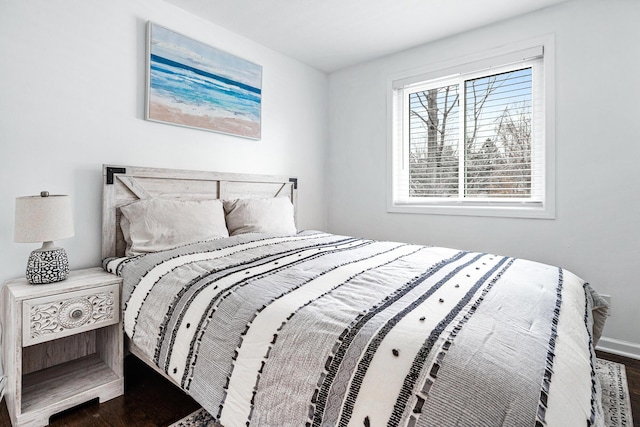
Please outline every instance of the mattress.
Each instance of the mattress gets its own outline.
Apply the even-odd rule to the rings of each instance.
[[[444,248],[370,240],[306,230],[294,236],[245,234],[128,258],[111,258],[104,261],[104,268],[123,277],[123,315],[125,332],[149,364],[160,369],[226,427],[239,426],[598,426],[604,425],[595,365],[593,324],[594,292],[590,285],[563,268],[516,258]]]

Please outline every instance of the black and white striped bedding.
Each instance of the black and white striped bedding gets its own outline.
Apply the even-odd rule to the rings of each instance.
[[[594,375],[590,286],[566,270],[525,260],[457,250],[359,239],[309,231],[287,237],[247,234],[131,258],[105,260],[105,268],[123,276],[124,329],[135,345],[225,426],[581,426],[602,425],[599,388]]]

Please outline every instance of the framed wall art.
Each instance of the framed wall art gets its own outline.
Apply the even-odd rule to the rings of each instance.
[[[261,101],[262,67],[256,64],[162,27],[152,22],[148,22],[146,116],[147,120],[217,132],[255,139],[261,139]]]

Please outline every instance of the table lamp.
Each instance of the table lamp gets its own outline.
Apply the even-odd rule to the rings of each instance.
[[[66,195],[50,195],[45,190],[38,196],[16,197],[14,242],[29,243],[43,242],[42,247],[30,253],[26,270],[26,278],[30,284],[43,284],[61,281],[67,278],[69,271],[69,266],[66,251],[62,248],[54,246],[52,241],[72,237],[74,233],[70,197]]]

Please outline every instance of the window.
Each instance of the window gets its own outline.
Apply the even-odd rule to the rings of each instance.
[[[473,60],[466,58],[443,67],[391,79],[391,181],[389,211],[431,213],[553,218],[553,157],[552,110],[552,77],[548,43],[484,54]]]

